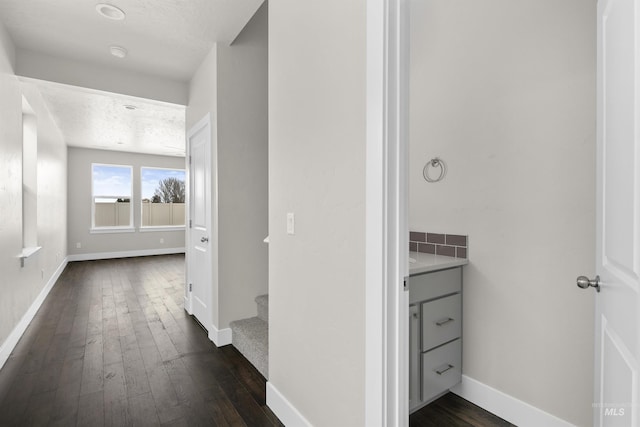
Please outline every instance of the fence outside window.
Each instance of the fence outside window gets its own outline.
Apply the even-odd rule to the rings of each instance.
[[[104,198],[94,198],[94,217],[95,227],[126,227],[130,226],[131,210],[130,202],[105,201]]]
[[[142,227],[185,226],[185,203],[152,203],[148,201],[142,201],[142,209],[141,222]],[[103,201],[97,200],[94,203],[95,221],[95,227],[126,227],[130,225],[131,207],[131,202]]]
[[[142,227],[176,226],[185,226],[185,203],[152,203],[148,201],[142,201],[142,217],[141,219]]]

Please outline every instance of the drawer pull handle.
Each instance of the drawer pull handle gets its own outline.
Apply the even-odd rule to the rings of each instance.
[[[449,317],[449,318],[438,321],[436,323],[437,326],[442,326],[451,322],[455,320],[454,319]]]
[[[434,370],[438,375],[441,375],[454,368],[454,366],[450,364],[446,364],[447,367],[443,369],[442,368]]]

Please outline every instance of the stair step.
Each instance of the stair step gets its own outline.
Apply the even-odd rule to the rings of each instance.
[[[258,317],[266,322],[268,322],[268,294],[256,296],[255,301],[257,305],[258,313]]]
[[[230,323],[230,327],[232,331],[232,345],[266,378],[268,378],[268,323],[258,317],[254,317],[246,319],[237,320]]]

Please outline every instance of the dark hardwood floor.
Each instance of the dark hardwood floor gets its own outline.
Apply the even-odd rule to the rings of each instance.
[[[448,393],[433,402],[410,415],[409,427],[491,427],[495,426],[504,427],[516,427],[516,426],[475,405],[452,393]]]
[[[70,263],[33,320],[0,373],[0,426],[245,426],[283,426],[265,404],[265,379],[231,345],[216,349],[202,329],[183,309],[184,277],[184,255],[160,256]],[[410,416],[410,426],[510,426],[510,424],[453,395],[449,394]]]
[[[63,426],[142,426],[146,425],[189,426],[278,426],[282,425],[265,404],[265,379],[231,346],[216,348],[200,327],[183,309],[184,275],[184,255],[163,256],[70,263],[41,308],[0,373],[0,426],[58,425]]]

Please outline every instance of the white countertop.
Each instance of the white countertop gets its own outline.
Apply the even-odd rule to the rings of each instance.
[[[429,254],[417,252],[409,252],[409,274],[413,275],[441,270],[465,265],[468,264],[468,259]],[[411,262],[412,258],[415,262]]]

